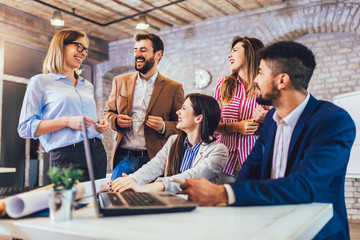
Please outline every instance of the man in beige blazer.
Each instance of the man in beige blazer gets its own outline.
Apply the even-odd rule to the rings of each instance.
[[[168,137],[176,133],[176,127],[177,118],[176,111],[181,108],[184,101],[184,93],[181,84],[164,77],[157,70],[157,65],[161,58],[164,50],[163,43],[159,36],[152,34],[143,33],[135,35],[134,58],[137,72],[116,76],[113,81],[112,90],[106,105],[104,112],[104,118],[109,122],[111,129],[117,132],[116,141],[112,155],[112,165],[114,169],[111,179],[119,178],[124,173],[129,174],[134,172],[156,155],[165,143]]]

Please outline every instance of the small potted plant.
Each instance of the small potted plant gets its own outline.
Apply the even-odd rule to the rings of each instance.
[[[67,168],[51,167],[47,173],[53,185],[53,189],[50,193],[49,204],[49,213],[50,219],[54,221],[61,220],[68,220],[72,218],[72,209],[73,203],[75,196],[76,191],[75,190],[74,185],[78,183],[84,171],[80,169]]]

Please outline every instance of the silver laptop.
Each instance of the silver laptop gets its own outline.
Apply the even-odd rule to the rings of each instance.
[[[118,193],[108,192],[102,192],[97,194],[93,194],[93,198],[96,212],[100,216],[110,216],[127,215],[142,214],[157,213],[176,212],[191,211],[195,209],[197,205],[195,203],[186,200],[170,192],[148,193],[127,191],[127,192]],[[90,147],[88,137],[85,121],[84,117],[82,120],[82,130],[84,138],[84,146],[89,176],[92,186],[93,193],[96,193],[94,174]]]

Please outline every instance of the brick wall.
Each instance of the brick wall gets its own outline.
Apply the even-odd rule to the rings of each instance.
[[[319,0],[288,0],[283,3],[276,5],[250,11],[243,12],[229,16],[210,19],[189,25],[167,29],[156,33],[163,38],[165,45],[164,56],[159,65],[159,70],[162,74],[183,84],[185,94],[192,92],[200,92],[211,95],[218,79],[230,73],[227,57],[232,39],[235,35],[245,35],[258,37],[266,44],[280,40],[294,40],[304,44],[313,50],[318,64],[309,87],[310,92],[319,99],[332,100],[335,95],[360,90],[360,44],[359,28],[360,14],[359,4],[353,1]],[[133,68],[133,39],[123,39],[109,44],[109,61],[97,65],[97,86],[102,85],[102,93],[98,99],[99,109],[103,109],[111,87],[111,77],[126,72]],[[359,219],[360,189],[358,180],[349,178],[346,182],[346,200],[349,219],[355,221]],[[209,85],[203,89],[196,89],[193,80],[196,69],[204,69],[210,72],[212,79]],[[113,134],[108,133],[104,140],[110,158],[113,141]]]
[[[360,223],[360,179],[358,178],[347,178],[345,184],[345,199],[347,210],[348,218],[350,223],[351,222]]]
[[[310,83],[309,88],[310,92],[319,99],[329,100],[331,101],[336,95],[349,92],[360,90],[360,36],[352,33],[324,33],[322,34],[311,34],[298,38],[297,41],[302,43],[312,49],[316,57],[317,65]]]

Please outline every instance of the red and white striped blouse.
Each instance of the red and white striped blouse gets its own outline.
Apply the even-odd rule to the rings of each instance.
[[[243,120],[250,119],[253,114],[253,110],[259,105],[256,101],[256,97],[246,98],[246,90],[239,77],[237,78],[237,82],[233,97],[229,104],[225,104],[221,106],[220,99],[221,98],[220,93],[221,86],[226,77],[222,77],[224,78],[219,79],[213,93],[213,97],[217,100],[220,106],[221,110],[221,116],[220,121],[223,123],[230,123],[239,122]],[[236,165],[236,162],[239,160],[240,168],[250,153],[258,137],[254,135],[243,135],[240,133],[231,133],[227,134],[216,134],[217,141],[226,145],[229,151],[229,157],[222,171],[226,174],[232,175]]]

